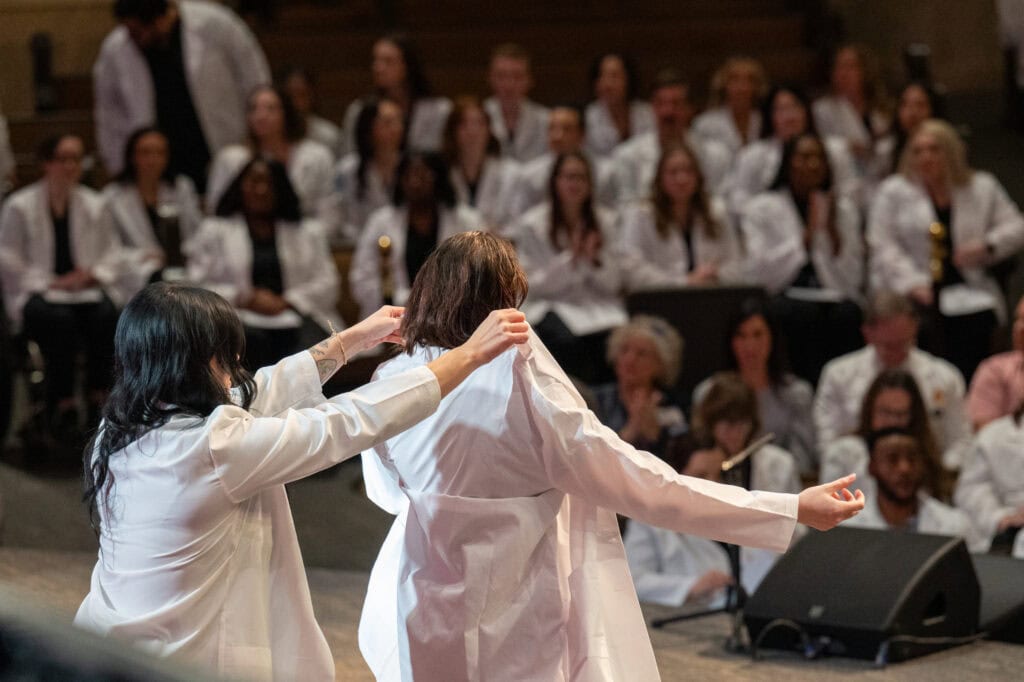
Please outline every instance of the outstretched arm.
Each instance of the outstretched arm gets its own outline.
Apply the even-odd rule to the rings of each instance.
[[[852,494],[847,488],[856,480],[856,474],[850,474],[831,482],[808,488],[801,492],[798,499],[798,522],[821,531],[829,530],[857,513],[864,508],[864,495],[861,489]]]

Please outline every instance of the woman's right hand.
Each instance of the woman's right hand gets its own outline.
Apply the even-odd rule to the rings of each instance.
[[[799,494],[797,522],[825,532],[855,515],[864,508],[864,496],[862,491],[850,492],[847,487],[857,479],[854,473],[831,482],[808,488]]]
[[[513,345],[525,343],[529,337],[529,327],[524,314],[514,308],[492,311],[461,347],[478,367],[489,362]]]

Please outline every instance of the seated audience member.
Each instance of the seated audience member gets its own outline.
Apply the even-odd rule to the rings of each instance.
[[[899,165],[909,139],[921,124],[928,119],[941,118],[938,97],[931,87],[921,81],[910,81],[899,91],[896,101],[896,110],[891,133],[880,139],[876,149],[879,166],[876,177],[880,180],[893,173],[899,172]]]
[[[252,371],[271,364],[323,338],[331,326],[340,324],[335,311],[338,289],[338,277],[322,227],[316,220],[303,218],[299,209],[299,200],[288,179],[286,169],[279,162],[258,157],[248,162],[226,190],[217,207],[216,217],[205,220],[189,251],[189,276],[191,280],[217,293],[234,305],[244,325],[246,340],[244,365]]]
[[[329,150],[335,157],[339,156],[342,149],[342,131],[337,125],[316,113],[316,106],[315,85],[311,73],[299,67],[292,67],[286,71],[282,80],[282,89],[287,95],[294,109],[304,120],[308,138],[321,144]]]
[[[875,156],[877,141],[888,133],[891,125],[890,105],[875,57],[865,46],[852,44],[840,47],[834,56],[831,72],[830,92],[813,103],[813,113],[818,133],[823,136],[835,136],[845,140],[858,163],[859,174],[867,183],[877,182],[880,178],[870,176],[872,169],[878,168]]]
[[[873,480],[867,476],[869,459],[868,435],[879,430],[895,427],[908,430],[927,454],[936,457],[929,468],[941,475],[941,453],[935,439],[924,399],[912,374],[904,369],[895,368],[882,370],[873,380],[864,395],[859,414],[859,423],[855,432],[835,439],[821,454],[820,480],[825,480],[830,472],[841,471],[856,473],[858,477],[853,487],[863,490],[868,497],[873,496]],[[942,487],[945,479],[937,478],[933,482],[932,493],[947,500],[949,491]]]
[[[244,22],[221,3],[162,0],[117,0],[111,4],[118,24],[103,41],[92,72],[97,144],[107,172],[112,175],[120,174],[125,143],[132,132],[142,127],[158,126],[168,138],[170,153],[170,173],[190,176],[200,193],[205,192],[208,167],[211,157],[224,147],[241,142],[245,137],[245,117],[247,98],[257,86],[270,82],[270,73],[260,44]]]
[[[895,293],[883,291],[872,296],[861,330],[867,346],[831,361],[824,368],[817,388],[813,411],[819,452],[823,452],[834,440],[855,430],[858,424],[863,397],[870,384],[883,369],[899,368],[908,371],[915,379],[923,397],[938,444],[943,453],[943,467],[956,471],[962,466],[971,431],[964,406],[964,380],[959,371],[948,362],[915,347],[918,327],[918,321],[914,307],[908,299]]]
[[[595,159],[610,156],[616,146],[636,135],[654,130],[654,116],[649,103],[640,99],[640,89],[638,71],[634,62],[628,55],[618,52],[607,52],[598,56],[591,65],[590,74],[591,92],[594,98],[585,108],[586,151]]]
[[[735,371],[757,397],[762,432],[775,434],[774,443],[791,453],[803,475],[812,475],[818,467],[811,413],[813,388],[805,381],[788,372],[786,355],[770,314],[760,300],[748,299],[742,303],[737,314],[729,324],[727,358],[728,368]],[[712,378],[707,378],[694,389],[693,404],[700,404],[712,384]]]
[[[620,294],[626,272],[612,236],[614,217],[609,210],[595,204],[590,164],[582,153],[571,153],[557,157],[551,174],[547,200],[522,216],[511,229],[523,270],[527,273],[530,289],[522,309],[534,329],[569,375],[591,384],[607,380],[608,373],[602,359],[609,331],[627,321],[625,307]]]
[[[709,192],[716,193],[720,189],[729,169],[731,158],[728,148],[719,141],[698,138],[690,128],[696,112],[688,82],[675,69],[665,69],[658,73],[651,91],[651,105],[655,120],[655,130],[635,136],[616,147],[611,158],[615,176],[614,181],[617,203],[645,197],[653,184],[657,163],[663,149],[673,144],[686,143],[698,154]]]
[[[993,330],[1006,317],[999,285],[985,268],[1015,255],[1024,245],[1024,218],[999,182],[989,173],[973,170],[967,165],[965,145],[949,123],[932,119],[919,125],[901,159],[900,172],[880,185],[868,220],[868,239],[871,249],[870,276],[873,287],[890,289],[910,297],[923,311],[922,347],[950,360],[969,380],[979,362],[990,354]]]
[[[756,196],[748,202],[742,216],[741,226],[747,252],[747,265],[751,280],[764,286],[772,297],[771,304],[787,342],[796,374],[814,383],[826,361],[860,346],[857,332],[861,319],[860,304],[863,279],[863,247],[860,229],[860,214],[851,200],[835,191],[834,180],[823,141],[813,133],[803,133],[786,142],[778,174],[769,191]]]
[[[386,304],[403,305],[415,275],[436,246],[454,234],[474,230],[482,226],[479,214],[471,208],[457,203],[448,168],[439,155],[431,153],[409,152],[403,156],[398,168],[392,205],[385,206],[372,214],[358,241],[349,273],[351,290],[363,316]]]
[[[695,610],[723,607],[728,599],[726,589],[735,585],[731,552],[739,551],[739,570],[742,589],[752,595],[780,555],[769,550],[740,547],[728,548],[721,543],[697,536],[680,533],[632,520],[627,526],[623,539],[627,559],[638,597],[640,601]],[[712,448],[686,453],[694,447],[689,436],[672,440],[670,456],[677,463],[682,463],[680,473],[721,483],[723,478],[721,450]],[[765,468],[772,464],[772,456],[753,460],[750,485],[760,485],[762,481],[772,481],[772,476]]]
[[[967,411],[974,429],[978,430],[990,422],[1001,417],[1012,414],[1024,403],[1024,296],[1016,306],[1012,328],[1013,350],[995,355],[981,362],[971,380],[966,403]]]
[[[241,169],[256,155],[275,160],[285,166],[291,183],[300,200],[300,209],[304,217],[326,218],[331,206],[333,155],[327,148],[307,137],[305,123],[292,106],[290,99],[278,87],[260,86],[249,95],[247,112],[248,144],[227,146],[217,153],[210,168],[206,197],[208,212],[214,213],[228,185],[236,179]]]
[[[664,459],[664,451],[669,438],[686,432],[686,422],[682,410],[671,394],[679,372],[683,351],[683,340],[674,328],[661,318],[638,314],[626,324],[615,329],[609,337],[607,358],[615,373],[615,381],[596,388],[594,394],[597,405],[596,411],[602,423],[618,433],[619,437],[639,449],[648,451]]]
[[[714,139],[725,145],[733,158],[744,146],[760,137],[763,121],[759,109],[761,100],[766,94],[768,82],[764,68],[757,60],[747,57],[731,57],[715,72],[711,82],[711,99],[708,109],[696,117],[693,124],[694,133],[704,139]]]
[[[128,137],[122,173],[102,191],[103,216],[122,244],[125,266],[123,295],[127,300],[151,281],[180,278],[184,275],[184,254],[188,248],[187,242],[197,233],[202,216],[193,182],[185,175],[171,176],[168,171],[169,148],[167,138],[157,128],[142,128]]]
[[[807,95],[797,87],[785,85],[773,88],[764,100],[761,117],[761,139],[750,142],[739,151],[734,162],[734,167],[726,182],[726,193],[731,212],[739,217],[750,198],[768,189],[779,173],[785,143],[804,133],[816,133]],[[835,136],[822,138],[825,146],[836,192],[840,194],[860,201],[860,180],[846,141]]]
[[[38,155],[43,168],[43,178],[9,196],[0,213],[0,275],[6,312],[13,325],[12,331],[23,330],[25,337],[38,343],[46,364],[46,414],[54,427],[53,435],[70,445],[79,438],[79,415],[75,398],[76,350],[84,350],[86,358],[85,392],[91,425],[96,423],[112,378],[113,338],[118,312],[111,298],[120,301],[121,246],[107,222],[101,219],[102,201],[96,193],[80,184],[85,149],[82,140],[74,135],[57,135],[41,143]]]
[[[521,164],[513,184],[509,210],[513,216],[519,216],[545,200],[549,181],[556,158],[566,154],[586,154],[583,150],[584,135],[582,111],[570,105],[556,105],[550,111],[548,121],[548,150],[543,154]],[[593,160],[587,156],[594,181],[594,200],[603,206],[614,207],[616,192],[613,185],[612,164],[607,160]]]
[[[333,211],[328,226],[333,240],[344,243],[355,243],[364,229],[370,215],[378,209],[388,205],[394,193],[396,171],[402,154],[403,134],[403,122],[401,110],[397,104],[386,99],[364,101],[356,120],[355,151],[344,156],[334,169],[334,194]]]
[[[444,126],[451,109],[451,101],[446,98],[432,95],[432,89],[417,52],[406,35],[392,33],[378,39],[373,45],[371,70],[373,83],[373,92],[369,97],[355,100],[347,108],[343,122],[345,137],[345,151],[350,152],[355,149],[356,123],[360,110],[367,99],[388,99],[398,104],[403,113],[405,146],[412,150],[436,152],[441,148]]]
[[[893,426],[871,431],[864,437],[870,454],[868,469],[875,493],[866,496],[865,508],[860,514],[844,522],[845,526],[886,530],[896,530],[964,538],[969,550],[975,552],[987,551],[989,543],[974,527],[967,515],[963,511],[944,504],[928,494],[935,488],[937,456],[931,451],[935,444],[922,442],[908,429]]]
[[[1024,459],[1024,432],[1021,425],[1024,407],[1018,407],[1013,414],[997,419],[981,429],[974,440],[957,483],[953,498],[956,505],[967,513],[983,536],[992,542],[992,552],[1007,553],[1011,551],[1017,558],[1024,558],[1024,540],[1020,531],[1024,526]]]
[[[502,158],[498,141],[492,132],[489,116],[478,98],[471,96],[463,96],[456,99],[445,128],[443,154],[450,168],[451,181],[456,193],[457,201],[478,211],[487,230],[499,233],[505,232],[511,217],[510,205],[516,180],[519,172],[519,164],[512,159]]]
[[[546,148],[549,110],[529,99],[528,95],[533,86],[530,54],[518,44],[508,43],[497,46],[491,54],[488,78],[492,96],[485,100],[484,106],[490,118],[491,128],[500,143],[503,156],[518,162],[526,162],[544,153]]]
[[[622,248],[635,262],[629,277],[629,289],[640,289],[741,282],[745,279],[742,249],[738,236],[730,223],[723,203],[708,193],[698,159],[692,149],[683,143],[674,143],[664,148],[658,163],[649,198],[631,202],[621,208],[619,236]]]

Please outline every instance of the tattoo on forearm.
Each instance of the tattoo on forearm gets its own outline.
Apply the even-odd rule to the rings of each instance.
[[[308,350],[315,358],[322,358],[326,356],[329,345],[328,339],[325,339]]]
[[[318,359],[316,364],[321,382],[326,382],[335,372],[338,368],[338,361],[331,359]]]

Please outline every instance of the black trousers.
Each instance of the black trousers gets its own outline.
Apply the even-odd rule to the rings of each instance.
[[[861,348],[865,344],[861,333],[862,311],[857,304],[849,300],[834,302],[816,302],[794,299],[781,294],[769,300],[769,309],[776,320],[786,345],[786,351],[793,373],[815,386],[824,364],[834,358]]]
[[[77,352],[84,352],[86,360],[86,390],[108,390],[112,382],[113,366],[113,341],[119,313],[113,304],[106,296],[99,303],[69,304],[50,303],[38,294],[31,297],[23,308],[24,331],[27,338],[38,344],[46,366],[46,405],[52,410],[60,400],[74,397],[75,360]]]
[[[603,331],[581,336],[574,335],[559,316],[549,311],[542,320],[533,327],[535,331],[567,374],[589,385],[606,383],[614,379],[614,373],[605,359],[607,340],[611,331]]]

